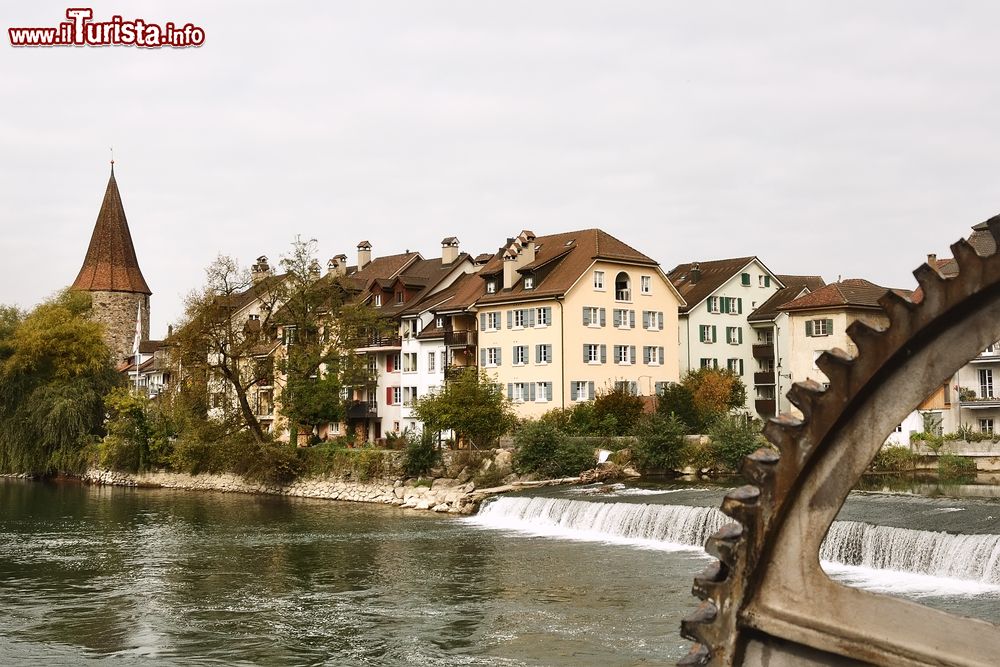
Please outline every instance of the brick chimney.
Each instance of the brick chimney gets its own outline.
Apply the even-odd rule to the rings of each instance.
[[[366,240],[359,242],[357,249],[357,266],[358,270],[362,269],[372,261],[372,245]]]
[[[459,240],[455,237],[445,237],[441,242],[442,246],[442,265],[448,265],[453,263],[457,260],[459,253]]]
[[[936,263],[937,257],[935,253],[929,253],[927,256],[927,264],[936,269],[937,268]]]
[[[344,254],[338,254],[329,260],[327,266],[328,274],[332,274],[335,276],[345,276],[347,272],[347,256]]]
[[[695,284],[699,281],[701,277],[701,273],[700,264],[696,262],[692,264],[690,271],[690,284]]]
[[[507,243],[501,250],[503,261],[504,289],[511,289],[518,279],[517,270],[535,261],[535,234],[528,230],[523,230],[517,238],[508,238]]]
[[[258,257],[256,263],[251,266],[251,273],[252,281],[255,285],[262,280],[272,275],[272,272],[268,262],[268,258],[264,255]]]

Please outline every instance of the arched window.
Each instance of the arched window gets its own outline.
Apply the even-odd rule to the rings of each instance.
[[[616,301],[631,301],[630,279],[629,275],[625,272],[619,272],[615,279],[615,297]]]

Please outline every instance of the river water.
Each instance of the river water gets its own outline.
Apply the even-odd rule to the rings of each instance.
[[[300,499],[0,480],[0,664],[419,665],[672,665],[689,646],[676,632],[681,618],[696,605],[689,592],[692,576],[709,562],[699,545],[724,519],[714,510],[725,490],[677,485],[580,487],[496,498],[475,517],[458,518],[381,506]],[[949,498],[866,492],[852,495],[824,548],[825,566],[837,579],[961,613],[1000,622],[1000,501],[990,498]]]

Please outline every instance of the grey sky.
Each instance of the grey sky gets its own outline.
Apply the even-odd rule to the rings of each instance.
[[[94,7],[98,20],[114,15],[201,25],[208,35],[201,49],[76,48],[11,49],[6,27],[57,25],[67,4],[3,2],[0,216],[4,252],[0,270],[0,301],[30,305],[76,278],[108,177],[108,145],[115,146],[116,172],[143,272],[153,291],[153,337],[180,315],[182,295],[203,281],[202,269],[221,251],[248,263],[261,252],[277,259],[296,234],[319,239],[323,260],[342,251],[354,258],[356,242],[367,237],[378,255],[412,249],[437,257],[440,238],[455,234],[470,253],[490,251],[525,227],[541,234],[598,226],[659,260],[665,270],[682,261],[756,253],[776,272],[866,278],[891,286],[912,287],[911,271],[929,251],[941,254],[972,225],[1000,211],[1000,91],[995,44],[1000,8],[996,3],[746,3],[429,1],[355,2],[321,3],[117,2]]]

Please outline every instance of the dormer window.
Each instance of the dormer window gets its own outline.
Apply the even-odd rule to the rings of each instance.
[[[435,320],[435,326],[440,329],[444,328],[444,317],[442,316],[437,316]]]
[[[248,317],[249,321],[259,321],[260,317],[259,314],[250,314]]]
[[[534,276],[530,274],[524,277],[524,289],[533,289],[534,285]]]
[[[486,292],[489,294],[494,294],[496,291],[496,280],[488,280],[486,287]]]
[[[382,306],[382,299],[381,294],[375,294],[373,298],[373,303],[374,307],[379,308]]]
[[[400,304],[404,303],[405,295],[404,291],[400,291],[396,292],[396,304]]]

